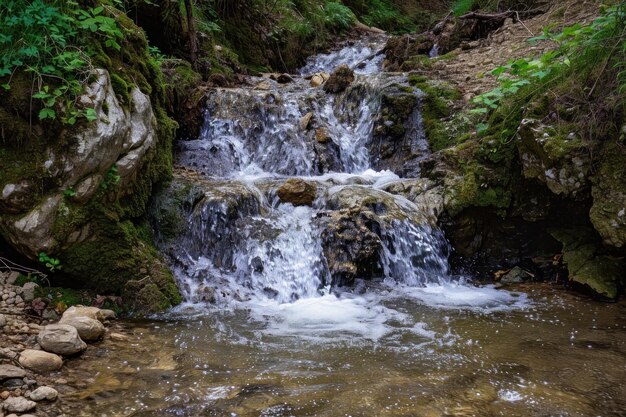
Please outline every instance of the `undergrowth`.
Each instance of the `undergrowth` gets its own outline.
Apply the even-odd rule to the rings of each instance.
[[[89,47],[93,37],[99,38],[106,47],[117,50],[121,48],[118,42],[122,37],[122,32],[104,6],[94,7],[83,7],[75,0],[35,0],[31,1],[15,0],[6,0],[0,3],[0,86],[6,90],[10,90],[13,77],[18,70],[32,75],[32,97],[40,101],[39,120],[57,119],[66,124],[73,125],[82,117],[90,121],[96,119],[95,111],[78,103],[76,98],[83,90],[93,71],[91,57],[94,53]]]
[[[556,48],[536,58],[519,59],[496,68],[492,72],[500,82],[500,86],[473,99],[475,107],[471,112],[483,115],[484,123],[479,126],[479,133],[489,130],[494,123],[492,114],[499,114],[498,125],[521,117],[528,103],[540,101],[541,97],[548,94],[551,101],[564,110],[562,117],[568,117],[565,113],[576,113],[585,119],[583,124],[595,126],[589,138],[599,138],[619,128],[618,123],[612,122],[623,118],[626,101],[626,8],[626,1],[618,5],[606,9],[600,17],[588,25],[574,24],[555,34],[546,28],[542,35],[532,38],[530,42],[552,42]],[[515,132],[510,132],[501,139],[508,142]],[[503,109],[507,112],[502,119]],[[595,123],[588,123],[593,118]]]

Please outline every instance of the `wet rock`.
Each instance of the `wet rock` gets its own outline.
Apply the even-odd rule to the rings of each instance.
[[[330,76],[329,74],[324,72],[319,72],[321,73],[316,73],[311,77],[310,84],[313,87],[318,87],[322,85],[327,81]]]
[[[289,179],[279,188],[277,193],[281,201],[286,203],[290,203],[297,206],[301,206],[306,205],[311,206],[316,197],[317,188],[316,184],[299,179]]]
[[[43,373],[56,371],[62,368],[63,362],[62,358],[55,354],[39,350],[27,349],[20,353],[19,359],[19,363],[23,366],[33,371]]]
[[[301,118],[299,122],[299,126],[301,130],[306,130],[308,127],[311,120],[313,116],[313,114],[312,112],[308,112]]]
[[[504,284],[521,283],[530,280],[532,277],[528,272],[517,266],[516,266],[507,273],[500,278],[500,282]]]
[[[322,173],[331,172],[336,172],[341,171],[342,164],[341,159],[341,150],[339,145],[329,136],[328,131],[324,128],[319,128],[314,131],[315,137],[313,147],[315,154],[315,162],[318,172]]]
[[[0,381],[15,378],[23,378],[28,374],[22,369],[12,365],[8,365],[4,364],[5,365],[0,365]]]
[[[281,84],[283,84],[290,83],[294,81],[293,79],[289,74],[283,73],[276,77],[276,81]]]
[[[370,278],[381,275],[383,271],[379,262],[382,243],[378,234],[374,232],[381,230],[373,212],[355,209],[332,212],[322,233],[322,247],[332,278],[332,286],[350,286],[356,278]]]
[[[602,247],[594,237],[592,230],[580,228],[550,230],[551,235],[563,244],[563,260],[567,267],[569,280],[591,290],[602,298],[611,299],[616,299],[618,295],[618,290],[625,266],[623,259],[616,258],[603,253]]]
[[[316,142],[321,143],[319,144],[324,144],[331,140],[327,130],[324,128],[319,128],[315,130],[315,136]]]
[[[398,173],[402,173],[406,171],[409,162],[415,160],[428,153],[428,147],[422,121],[415,112],[419,101],[418,96],[411,88],[403,88],[394,85],[385,88],[382,93],[380,111],[374,125],[374,135],[368,146],[373,164],[377,170],[389,169]]]
[[[5,400],[2,404],[5,411],[17,413],[23,413],[32,410],[36,408],[36,403],[27,399],[23,397],[10,397]]]
[[[257,84],[254,88],[257,90],[262,90],[266,91],[271,89],[272,86],[270,82],[271,81],[265,80]]]
[[[87,345],[80,339],[77,329],[71,326],[60,324],[55,324],[53,325],[48,325],[38,334],[38,341],[41,347],[46,351],[62,355],[73,355],[81,352],[86,349]]]
[[[325,92],[335,94],[345,91],[348,86],[353,82],[355,78],[353,70],[348,67],[350,66],[343,64],[336,68],[325,83],[323,87]]]
[[[90,342],[99,340],[105,334],[105,327],[100,321],[88,317],[74,316],[69,317],[63,317],[59,322],[59,324],[72,326],[77,330],[81,340]]]
[[[30,393],[29,398],[34,401],[38,402],[44,400],[53,401],[57,399],[58,393],[54,388],[43,386],[36,389]]]

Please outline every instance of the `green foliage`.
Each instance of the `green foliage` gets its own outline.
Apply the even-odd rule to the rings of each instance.
[[[491,73],[496,76],[500,86],[473,99],[476,106],[471,112],[487,116],[508,102],[515,101],[511,114],[519,113],[521,107],[553,86],[569,78],[581,79],[599,71],[587,92],[587,98],[591,97],[600,79],[611,71],[616,74],[617,88],[622,94],[626,89],[626,3],[622,2],[617,6],[607,9],[603,15],[588,25],[576,24],[565,28],[560,32],[552,34],[547,27],[541,35],[530,39],[531,42],[548,41],[555,43],[556,48],[535,59],[525,58],[511,61],[506,65],[495,68]],[[482,132],[487,130],[487,125],[483,124],[479,130]]]
[[[327,3],[324,7],[325,18],[329,25],[333,27],[337,27],[342,29],[346,29],[353,25],[356,21],[356,17],[352,11],[347,7],[340,3],[331,1]]]
[[[71,186],[63,191],[63,194],[64,196],[69,198],[74,197],[78,194],[76,192]]]
[[[9,91],[14,74],[18,71],[23,71],[32,75],[35,92],[32,96],[42,104],[38,114],[40,120],[57,119],[66,124],[73,125],[81,118],[91,121],[95,119],[95,111],[89,108],[85,108],[76,101],[77,96],[83,91],[83,86],[89,79],[92,68],[89,49],[87,47],[90,38],[95,37],[102,40],[107,47],[117,50],[121,48],[118,41],[123,36],[114,19],[106,15],[104,6],[83,9],[76,1],[48,0],[34,0],[29,2],[21,0],[7,0],[0,3],[0,86]]]
[[[471,10],[474,5],[475,1],[476,0],[456,0],[454,4],[453,5],[452,9],[455,16],[461,16],[465,14]]]
[[[119,174],[118,173],[118,169],[116,165],[113,165],[107,172],[107,173],[103,181],[100,185],[100,186],[103,190],[107,190],[114,186],[118,184],[121,178]]]
[[[54,272],[58,271],[62,269],[62,266],[60,261],[58,258],[54,258],[50,257],[44,252],[40,252],[39,255],[39,262],[44,264],[46,267],[50,272]]]
[[[377,27],[397,33],[411,32],[416,30],[416,24],[409,17],[405,15],[392,3],[386,0],[370,0],[369,2],[368,13],[362,17],[363,22],[368,25]]]

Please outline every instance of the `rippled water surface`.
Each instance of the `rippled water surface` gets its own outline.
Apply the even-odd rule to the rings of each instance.
[[[519,294],[491,289],[449,285],[445,287],[430,286],[424,289],[380,288],[357,295],[329,295],[288,304],[245,305],[228,311],[204,310],[189,306],[153,321],[121,322],[130,340],[105,342],[97,349],[88,351],[86,358],[68,363],[71,379],[84,380],[68,397],[72,416],[545,416],[622,416],[626,407],[626,305],[598,303],[547,287],[524,287]]]

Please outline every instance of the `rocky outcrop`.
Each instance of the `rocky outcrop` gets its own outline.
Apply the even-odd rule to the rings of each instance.
[[[139,273],[143,262],[155,257],[133,235],[133,225],[122,226],[115,211],[123,212],[123,207],[116,202],[128,199],[140,204],[136,194],[150,189],[154,174],[146,174],[156,161],[157,148],[169,138],[158,139],[159,126],[149,97],[136,86],[129,93],[130,101],[127,108],[117,98],[107,71],[100,69],[95,72],[96,80],[86,88],[85,93],[79,100],[83,105],[95,109],[96,120],[80,128],[62,131],[58,139],[49,143],[45,150],[45,160],[39,168],[47,182],[57,185],[46,190],[46,195],[40,200],[27,207],[25,199],[18,197],[25,191],[35,186],[27,181],[19,181],[0,185],[4,190],[1,197],[3,209],[11,215],[0,214],[0,232],[18,251],[31,258],[36,258],[40,252],[58,256],[62,263],[65,271],[86,280],[98,277],[90,284],[100,291],[120,292],[124,285],[124,280],[114,279],[112,275],[120,275],[120,271],[112,272],[113,260],[126,251],[125,261],[135,259],[140,265],[133,271],[132,262],[122,274],[130,277]],[[176,302],[177,298],[175,286],[170,276],[160,283],[159,291],[166,291],[169,302]],[[98,260],[110,255],[110,259],[94,270],[94,260]],[[112,218],[105,220],[101,218],[107,210]],[[116,241],[107,244],[108,238]]]
[[[416,225],[425,224],[434,219],[427,219],[427,215],[402,197],[382,191],[356,185],[348,185],[329,188],[326,203],[330,211],[317,221],[322,229],[322,245],[324,256],[327,262],[333,286],[348,286],[353,284],[356,278],[367,279],[383,276],[382,250],[385,243],[384,231],[391,229],[393,223],[407,221]]]
[[[583,141],[576,132],[561,132],[536,120],[530,119],[523,119],[518,130],[518,140],[517,144],[522,164],[523,175],[527,178],[534,178],[545,184],[554,194],[569,197],[576,198],[583,197],[588,187],[588,175],[591,163],[590,158],[589,145]]]
[[[171,147],[177,125],[165,113],[164,75],[149,54],[144,33],[123,14],[114,14],[125,37],[123,50],[117,52],[112,49],[93,57],[94,70],[82,94],[77,99],[77,108],[90,110],[90,120],[80,116],[73,125],[61,123],[62,111],[58,110],[58,120],[34,122],[30,111],[37,111],[28,105],[30,89],[19,88],[25,81],[18,76],[9,91],[0,93],[0,123],[9,140],[0,145],[4,168],[0,171],[0,236],[24,257],[37,261],[41,252],[58,261],[64,274],[63,285],[86,287],[103,294],[122,294],[131,280],[154,284],[167,302],[156,306],[146,306],[145,310],[153,311],[179,302],[180,298],[171,274],[154,249],[151,242],[143,240],[138,219],[143,216],[154,186],[171,176]],[[15,115],[15,122],[7,123],[6,113]],[[143,310],[144,306],[137,305],[136,309]],[[33,128],[23,128],[31,123]]]
[[[626,248],[626,150],[623,145],[619,145],[614,142],[607,145],[600,156],[600,164],[591,179],[592,185],[591,191],[593,202],[589,215],[594,227],[603,239],[604,244],[617,248]],[[626,124],[623,129],[626,136]]]
[[[551,231],[552,235],[563,244],[563,260],[568,269],[570,281],[585,287],[604,298],[616,300],[623,276],[624,266],[621,260],[603,253],[595,240],[592,230],[578,229],[556,229]]]

